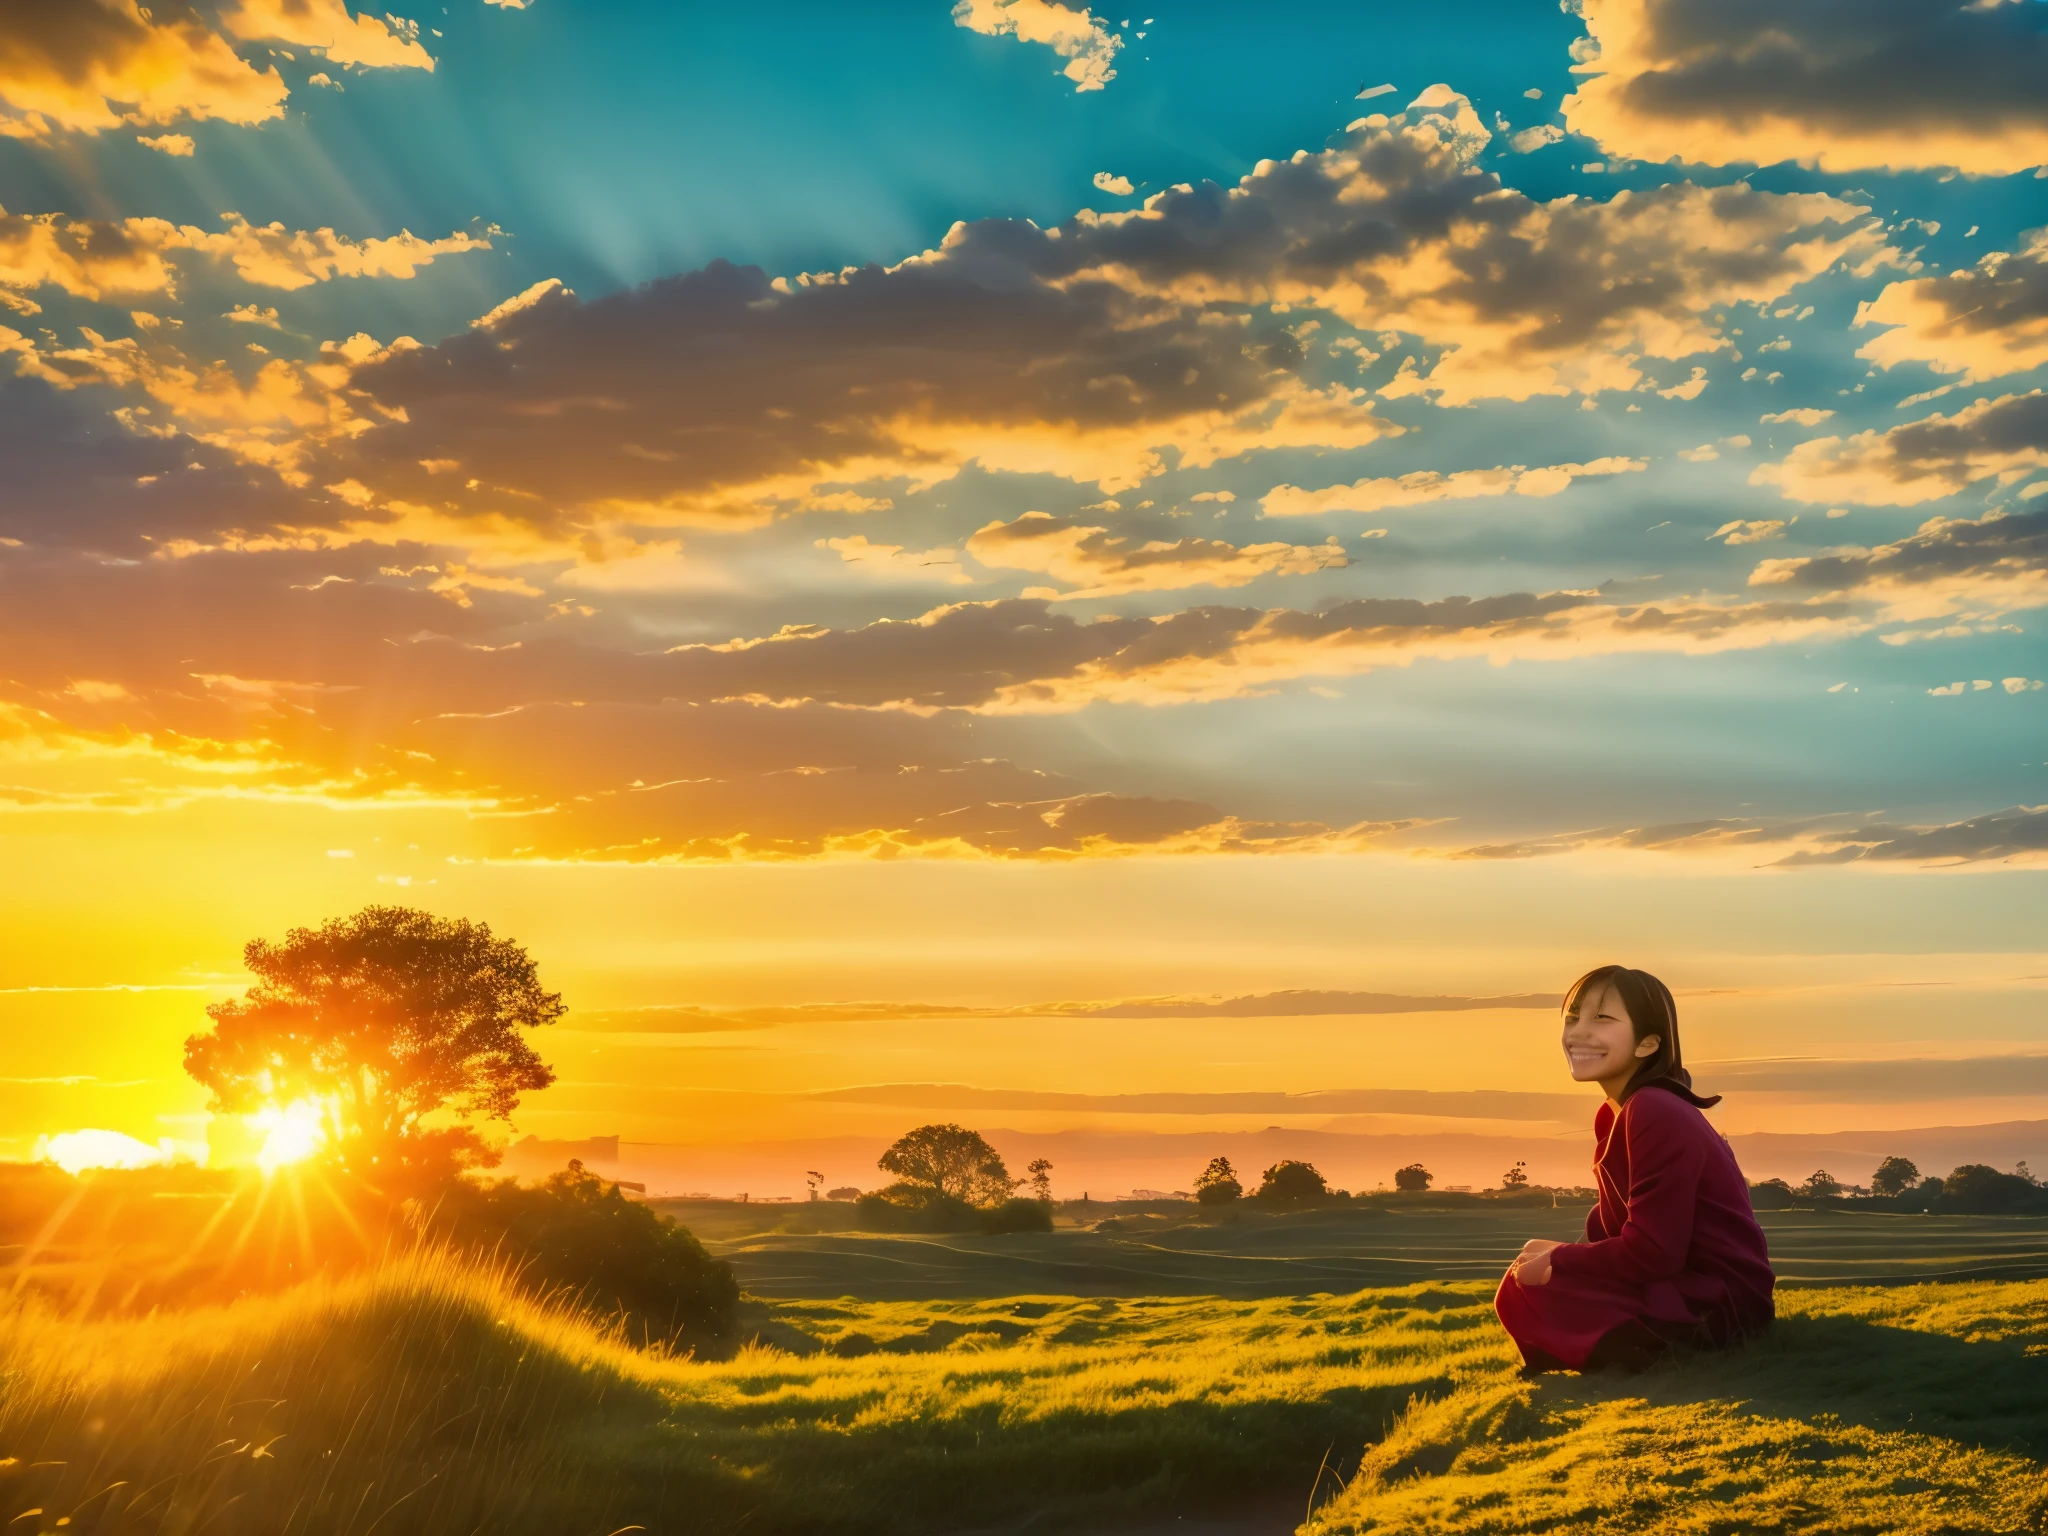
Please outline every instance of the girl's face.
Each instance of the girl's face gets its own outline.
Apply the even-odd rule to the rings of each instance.
[[[1654,1055],[1661,1041],[1654,1035],[1636,1041],[1633,1022],[1621,997],[1610,982],[1588,990],[1580,997],[1577,1011],[1565,1013],[1562,1042],[1571,1076],[1577,1082],[1599,1082],[1612,1098],[1624,1087],[1640,1061]]]

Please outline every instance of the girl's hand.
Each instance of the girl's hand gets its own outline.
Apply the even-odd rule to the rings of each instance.
[[[1527,1242],[1509,1269],[1519,1284],[1526,1286],[1538,1286],[1548,1282],[1552,1276],[1551,1252],[1565,1244],[1556,1241],[1540,1239],[1534,1239]]]

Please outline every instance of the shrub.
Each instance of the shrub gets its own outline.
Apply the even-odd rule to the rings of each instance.
[[[710,1256],[688,1231],[640,1202],[629,1200],[617,1185],[586,1172],[578,1161],[536,1187],[522,1187],[514,1180],[455,1184],[422,1220],[429,1234],[467,1246],[499,1250],[519,1264],[524,1282],[574,1290],[585,1303],[606,1311],[622,1311],[643,1341],[689,1333],[721,1336],[734,1328],[739,1290],[730,1266]]]
[[[1212,1159],[1195,1182],[1195,1195],[1198,1203],[1207,1205],[1226,1204],[1240,1199],[1245,1192],[1228,1158],[1219,1156]]]
[[[1264,1171],[1261,1184],[1253,1197],[1274,1204],[1304,1204],[1325,1199],[1330,1194],[1325,1178],[1312,1164],[1296,1160],[1283,1160]]]
[[[858,1187],[849,1185],[834,1188],[826,1192],[827,1200],[851,1202],[860,1200],[862,1193]]]
[[[1421,1163],[1414,1163],[1396,1171],[1394,1177],[1396,1190],[1418,1192],[1425,1191],[1430,1187],[1433,1176]]]
[[[1050,1203],[1030,1198],[1013,1198],[994,1208],[979,1213],[979,1227],[982,1232],[993,1234],[1032,1232],[1050,1232],[1053,1228]]]
[[[860,1197],[856,1203],[858,1227],[868,1231],[936,1233],[972,1231],[977,1224],[977,1210],[962,1199],[933,1191],[926,1186],[898,1183]]]

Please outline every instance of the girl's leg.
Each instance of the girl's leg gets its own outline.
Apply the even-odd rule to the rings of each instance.
[[[1531,1370],[1585,1370],[1598,1344],[1613,1331],[1638,1320],[1645,1313],[1645,1299],[1635,1287],[1586,1278],[1556,1276],[1541,1286],[1524,1286],[1510,1273],[1503,1279],[1495,1298],[1496,1312]]]

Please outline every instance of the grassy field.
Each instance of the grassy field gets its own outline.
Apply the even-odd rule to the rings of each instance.
[[[28,1300],[0,1315],[0,1515],[8,1532],[391,1536],[677,1533],[1165,1532],[1196,1511],[1250,1536],[1284,1532],[1311,1515],[1319,1532],[1608,1531],[2014,1532],[2048,1524],[2048,1282],[1795,1289],[1776,1332],[1752,1348],[1627,1377],[1520,1381],[1480,1280],[1285,1298],[1034,1296],[910,1300],[786,1299],[751,1303],[752,1343],[719,1361],[633,1352],[573,1313],[526,1299],[498,1273],[420,1254],[349,1279],[155,1318],[63,1318]]]
[[[1266,1296],[1408,1284],[1420,1280],[1497,1279],[1526,1238],[1581,1236],[1585,1206],[1427,1210],[1353,1206],[1274,1215],[1243,1208],[1212,1218],[1182,1204],[1137,1207],[1115,1216],[1098,1204],[1087,1221],[1044,1235],[903,1237],[853,1232],[848,1208],[663,1202],[733,1265],[750,1293],[777,1298],[994,1297],[1032,1291],[1111,1296],[1176,1295]],[[1792,1285],[1889,1284],[1936,1280],[2048,1277],[2048,1218],[1958,1217],[1796,1210],[1760,1215],[1781,1280]]]

